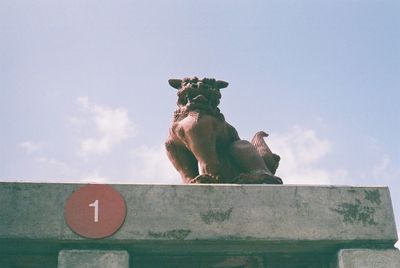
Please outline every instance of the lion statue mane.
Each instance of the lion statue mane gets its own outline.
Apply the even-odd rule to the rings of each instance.
[[[280,157],[271,151],[263,139],[269,135],[262,131],[258,132],[251,141],[241,140],[235,128],[225,121],[224,115],[220,111],[218,107],[221,97],[220,90],[228,86],[228,82],[207,78],[201,79],[195,77],[180,79],[170,79],[169,84],[177,90],[178,99],[177,103],[178,107],[174,114],[173,122],[165,145],[169,159],[180,174],[184,183],[228,183],[251,184],[259,183],[276,184],[282,184],[282,180],[274,175],[279,164]]]

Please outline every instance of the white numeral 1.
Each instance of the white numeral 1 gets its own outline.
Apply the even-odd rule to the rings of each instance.
[[[93,203],[89,204],[89,207],[94,207],[94,222],[98,222],[99,220],[99,201],[97,200],[96,199]]]

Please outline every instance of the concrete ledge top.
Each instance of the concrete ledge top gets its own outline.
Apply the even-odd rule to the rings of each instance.
[[[213,241],[217,240],[232,241],[259,241],[275,243],[281,241],[329,241],[336,242],[370,241],[374,243],[393,244],[397,240],[397,236],[389,191],[387,187],[292,186],[254,185],[112,185],[125,199],[127,206],[127,216],[124,224],[118,232],[105,240],[114,242],[155,241]],[[79,242],[88,241],[71,231],[65,222],[64,215],[65,202],[72,193],[82,185],[72,184],[4,183],[0,183],[0,239],[12,239],[57,240]]]

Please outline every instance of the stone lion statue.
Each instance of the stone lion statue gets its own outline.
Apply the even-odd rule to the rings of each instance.
[[[272,153],[263,138],[269,135],[262,131],[258,132],[251,141],[241,140],[235,128],[226,122],[218,107],[221,97],[220,89],[228,87],[228,82],[207,78],[200,79],[195,77],[180,79],[170,79],[169,84],[177,90],[178,99],[177,103],[178,107],[174,114],[173,122],[169,132],[169,136],[166,142],[166,148],[169,159],[180,174],[184,183],[224,183],[257,184],[261,183],[274,184],[282,184],[282,180],[274,175],[281,157]]]

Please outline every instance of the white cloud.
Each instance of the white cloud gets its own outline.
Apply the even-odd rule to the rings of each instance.
[[[394,155],[387,152],[379,143],[376,139],[370,138],[366,144],[366,148],[368,148],[368,161],[366,165],[369,168],[363,169],[359,176],[363,181],[367,181],[370,183],[382,185],[388,185],[391,189],[391,191],[396,193],[396,195],[400,194],[398,182],[397,178],[400,178],[400,168],[398,163],[399,159]]]
[[[380,162],[377,163],[373,169],[373,171],[372,172],[375,177],[381,177],[387,175],[387,171],[391,163],[390,157],[386,154],[385,154],[380,161]]]
[[[85,118],[71,117],[69,121],[74,125],[81,127],[89,125],[87,124],[82,124],[85,122],[90,124],[94,124],[95,136],[82,138],[80,140],[79,152],[83,155],[94,154],[101,154],[110,152],[113,148],[127,140],[135,134],[135,129],[129,117],[127,109],[120,107],[115,109],[91,103],[87,97],[78,97],[77,102],[83,109]]]
[[[37,172],[36,170],[37,176],[39,176],[41,180],[50,181],[55,181],[59,182],[64,181],[70,181],[75,178],[79,172],[73,167],[67,163],[51,157],[40,156],[40,157],[33,158],[36,164]]]
[[[70,163],[64,162],[54,158],[44,157],[37,157],[34,159],[39,169],[40,178],[34,180],[41,181],[54,182],[61,183],[59,182],[78,183],[109,183],[118,182],[117,180],[101,175],[99,171],[96,169],[89,171],[82,167],[78,168]]]
[[[87,121],[82,118],[80,118],[75,116],[71,116],[67,118],[68,122],[71,126],[78,127],[82,127],[86,122]]]
[[[270,136],[266,141],[273,151],[281,156],[281,160],[280,165],[277,171],[277,175],[283,179],[284,183],[293,184],[332,184],[333,180],[339,178],[347,177],[347,170],[330,170],[322,167],[319,162],[333,150],[333,146],[331,142],[318,136],[314,130],[296,126],[283,133],[277,133]]]
[[[84,108],[87,109],[89,108],[89,101],[87,96],[80,96],[82,97],[78,97],[76,100],[77,103]]]
[[[36,152],[40,151],[42,149],[43,145],[43,143],[41,142],[28,141],[24,141],[19,144],[20,148],[21,148],[26,151],[26,152],[30,154]]]
[[[144,145],[138,148],[137,148],[132,151],[132,155],[134,163],[132,170],[132,175],[135,182],[142,183],[151,183],[172,184],[176,184],[181,182],[179,173],[175,170],[173,166],[170,162],[168,158],[165,150],[163,146],[151,147]]]

